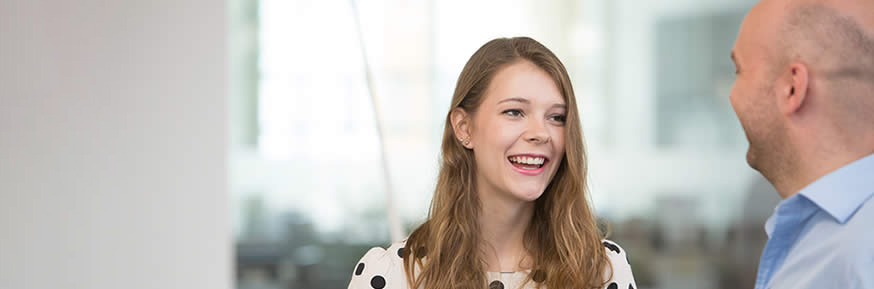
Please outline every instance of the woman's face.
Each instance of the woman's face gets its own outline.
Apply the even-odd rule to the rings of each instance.
[[[555,174],[565,153],[564,138],[564,128],[567,111],[566,104],[558,87],[548,73],[528,61],[521,61],[503,68],[495,74],[477,111],[473,117],[470,140],[476,161],[478,186],[482,193],[493,193],[500,197],[506,197],[524,201],[532,201],[541,196]]]

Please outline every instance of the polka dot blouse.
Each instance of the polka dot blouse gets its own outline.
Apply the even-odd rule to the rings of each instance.
[[[408,286],[403,266],[404,242],[393,243],[388,249],[377,247],[372,248],[365,254],[354,268],[353,275],[348,289],[408,289]],[[632,273],[625,251],[618,245],[608,240],[604,240],[603,244],[612,265],[613,276],[604,289],[637,289]],[[523,283],[531,270],[518,272],[488,272],[489,289],[517,289]],[[533,282],[528,282],[522,289],[535,288],[534,282],[542,282],[546,277],[536,273],[532,276]],[[609,272],[605,272],[605,276],[609,276]]]

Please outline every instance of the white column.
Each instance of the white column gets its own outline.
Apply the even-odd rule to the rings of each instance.
[[[52,1],[48,0],[0,1],[0,288],[30,289],[45,288],[143,289],[148,288],[231,288],[231,240],[228,223],[226,156],[226,1],[188,0]]]

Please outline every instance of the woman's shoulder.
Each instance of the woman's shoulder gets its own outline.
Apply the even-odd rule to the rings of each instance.
[[[611,265],[611,272],[605,272],[605,278],[610,278],[607,283],[607,289],[631,289],[638,288],[634,280],[627,253],[618,243],[605,239],[601,241],[605,248],[606,253]]]
[[[391,244],[388,248],[376,247],[371,248],[359,261],[354,267],[351,280],[348,288],[351,289],[400,289],[407,288],[407,280],[404,272],[403,259],[405,241],[399,241]]]
[[[407,289],[408,285],[404,269],[403,260],[405,249],[406,241],[399,241],[391,244],[388,248],[374,247],[367,251],[355,266],[352,273],[352,277],[348,289]],[[618,243],[605,239],[602,242],[611,265],[610,271],[605,272],[605,279],[609,278],[606,289],[632,289],[637,288],[628,259],[628,253]]]

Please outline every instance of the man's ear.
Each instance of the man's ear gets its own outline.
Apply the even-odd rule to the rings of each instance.
[[[451,111],[450,120],[452,124],[456,139],[464,146],[470,150],[473,146],[470,137],[470,123],[471,121],[468,113],[464,109],[460,108],[456,108]]]
[[[799,111],[806,103],[809,90],[809,72],[805,64],[797,62],[791,64],[785,74],[785,79],[787,80],[784,84],[780,85],[781,89],[778,89],[778,106],[784,115],[790,115]]]

